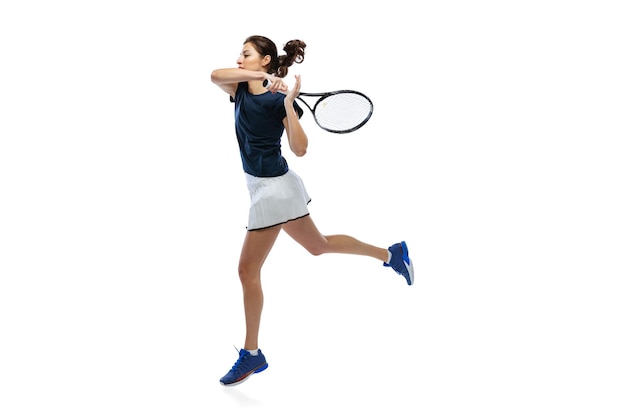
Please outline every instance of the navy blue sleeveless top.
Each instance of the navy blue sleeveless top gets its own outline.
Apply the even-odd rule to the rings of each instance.
[[[235,103],[235,128],[244,170],[248,174],[258,177],[276,177],[285,174],[288,170],[288,164],[281,152],[281,138],[284,132],[283,120],[286,116],[286,111],[284,105],[284,94],[279,92],[275,93],[267,92],[258,95],[254,95],[248,92],[248,82],[240,82],[233,101],[232,96],[230,101]],[[294,100],[294,106],[299,118],[302,117],[303,111]]]

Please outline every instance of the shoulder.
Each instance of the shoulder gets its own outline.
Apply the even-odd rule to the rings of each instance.
[[[244,97],[248,95],[247,82],[239,82],[236,86],[233,91],[230,95],[230,101],[234,103],[239,101]]]

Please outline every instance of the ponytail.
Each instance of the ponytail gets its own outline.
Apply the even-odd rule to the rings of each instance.
[[[302,63],[304,59],[306,45],[303,41],[299,40],[291,40],[285,44],[283,49],[285,52],[285,54],[278,57],[278,67],[276,71],[276,76],[282,78],[286,76],[288,72],[288,68],[295,63]]]

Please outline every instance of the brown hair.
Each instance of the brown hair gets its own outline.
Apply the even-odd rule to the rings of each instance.
[[[301,63],[304,59],[306,44],[300,40],[292,40],[286,43],[283,48],[285,54],[278,56],[277,52],[277,48],[274,42],[263,36],[255,35],[247,38],[244,43],[252,43],[261,56],[270,55],[271,61],[268,67],[267,72],[281,78],[285,77],[288,72],[288,67],[295,63]]]

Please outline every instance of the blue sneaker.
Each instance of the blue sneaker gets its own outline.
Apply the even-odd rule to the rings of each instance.
[[[225,386],[231,386],[239,384],[243,382],[253,374],[258,373],[266,369],[268,366],[264,355],[259,348],[257,356],[251,355],[249,351],[242,349],[239,352],[239,358],[228,373],[220,379],[220,383]]]
[[[403,276],[404,276],[409,286],[414,283],[414,272],[413,265],[409,257],[408,247],[404,241],[397,243],[388,248],[391,254],[390,262],[382,264],[387,267],[392,267],[394,271]]]

